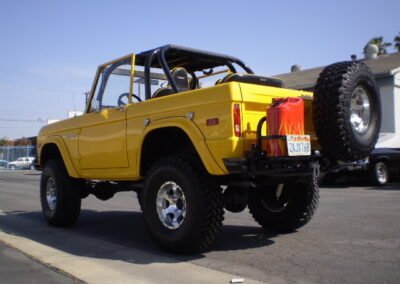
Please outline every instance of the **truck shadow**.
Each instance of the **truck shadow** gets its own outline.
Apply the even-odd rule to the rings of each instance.
[[[339,188],[337,189],[349,188],[353,187],[354,188],[362,188],[363,190],[378,191],[393,191],[400,190],[400,184],[397,180],[382,186],[372,185],[371,186],[371,182],[363,180],[358,180],[354,179],[356,180],[348,180],[336,182],[324,183],[321,186],[321,188]]]
[[[147,231],[142,217],[142,213],[118,211],[100,212],[92,210],[83,210],[77,224],[71,228],[54,228],[47,225],[40,212],[7,212],[0,216],[0,226],[2,231],[8,234],[25,238],[46,246],[74,255],[88,257],[118,260],[138,264],[148,264],[156,262],[169,263],[180,262],[207,258],[210,253],[221,251],[231,251],[265,247],[274,243],[270,238],[275,237],[264,232],[261,228],[244,226],[236,226],[230,225],[224,226],[215,244],[210,251],[203,254],[187,255],[175,255],[162,252],[152,241]]]

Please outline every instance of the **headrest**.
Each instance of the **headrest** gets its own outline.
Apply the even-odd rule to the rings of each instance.
[[[185,91],[190,89],[189,82],[188,73],[185,68],[181,67],[177,67],[172,70],[172,75],[174,80],[175,80],[178,90],[179,91]]]

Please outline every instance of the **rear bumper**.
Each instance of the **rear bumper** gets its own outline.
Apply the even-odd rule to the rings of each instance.
[[[309,156],[305,157],[269,157],[254,159],[250,158],[244,159],[224,159],[224,164],[230,174],[234,174],[249,175],[255,177],[261,176],[280,177],[298,177],[309,176],[315,174],[319,175],[319,162],[317,157],[312,157]]]

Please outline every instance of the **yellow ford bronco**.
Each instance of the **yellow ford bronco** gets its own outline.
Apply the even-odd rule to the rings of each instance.
[[[136,191],[149,234],[162,249],[177,253],[192,253],[204,251],[211,246],[222,226],[224,211],[241,212],[247,207],[254,218],[264,229],[277,232],[291,232],[306,224],[312,217],[318,205],[319,192],[317,179],[320,171],[344,161],[352,161],[366,157],[374,147],[379,133],[381,115],[379,94],[372,74],[363,62],[341,62],[327,66],[320,75],[313,93],[284,88],[281,79],[255,75],[251,68],[235,57],[173,45],[168,45],[137,54],[132,54],[99,66],[93,84],[84,115],[42,127],[38,137],[39,164],[43,168],[40,185],[40,194],[43,216],[51,226],[71,226],[77,221],[81,207],[81,200],[91,194],[102,200],[107,200],[120,191]]]

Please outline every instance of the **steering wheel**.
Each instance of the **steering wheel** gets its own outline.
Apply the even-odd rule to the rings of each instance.
[[[121,93],[123,94],[119,95],[118,100],[118,106],[123,106],[127,104],[128,103],[129,93]],[[141,98],[134,94],[132,94],[132,98],[133,97],[140,102],[142,101]],[[126,103],[125,100],[125,96],[126,98]]]

